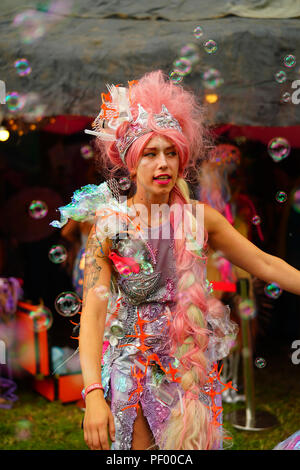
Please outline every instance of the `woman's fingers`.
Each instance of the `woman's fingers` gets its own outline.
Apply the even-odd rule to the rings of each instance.
[[[109,418],[109,433],[111,441],[115,441],[115,429],[114,418],[111,412],[109,414],[108,420]]]

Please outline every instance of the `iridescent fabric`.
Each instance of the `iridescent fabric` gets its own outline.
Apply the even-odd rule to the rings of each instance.
[[[127,450],[131,449],[133,426],[137,411],[137,406],[141,406],[144,415],[147,419],[156,442],[169,415],[172,408],[183,396],[177,371],[178,362],[170,353],[168,317],[167,312],[175,307],[176,279],[174,244],[172,233],[170,239],[160,239],[163,229],[160,225],[158,235],[151,233],[149,238],[143,243],[139,240],[120,240],[116,236],[112,249],[124,256],[134,256],[146,271],[124,277],[115,270],[114,278],[120,290],[121,302],[116,323],[118,336],[114,335],[112,326],[107,338],[111,343],[104,355],[102,370],[102,382],[105,388],[105,395],[111,402],[111,408],[115,419],[116,437],[112,450]],[[206,405],[210,406],[210,397],[204,392],[199,397]]]

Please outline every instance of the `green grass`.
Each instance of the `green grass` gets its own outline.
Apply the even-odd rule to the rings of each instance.
[[[75,404],[62,404],[58,401],[50,402],[30,389],[30,382],[19,380],[17,394],[19,398],[10,410],[0,409],[0,425],[1,449],[10,450],[87,450],[80,425],[84,414]],[[281,441],[300,429],[300,365],[293,365],[286,352],[273,353],[272,356],[265,355],[268,364],[262,369],[255,369],[256,406],[275,415],[279,421],[279,426],[269,430],[257,432],[248,432],[236,430],[225,418],[224,423],[227,430],[231,432],[233,439],[232,450],[271,450]],[[224,417],[233,410],[242,407],[243,404],[232,405],[224,403]]]

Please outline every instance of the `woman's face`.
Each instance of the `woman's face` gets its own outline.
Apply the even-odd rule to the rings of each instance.
[[[143,192],[145,196],[157,198],[168,195],[174,186],[178,176],[179,164],[179,154],[177,149],[173,142],[162,136],[154,136],[146,145],[141,154],[136,171],[137,192]]]

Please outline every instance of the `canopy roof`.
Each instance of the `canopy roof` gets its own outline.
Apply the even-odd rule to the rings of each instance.
[[[0,18],[1,35],[0,48],[1,80],[5,81],[7,93],[16,91],[21,94],[36,93],[43,116],[64,115],[96,116],[101,103],[101,93],[106,90],[105,83],[126,84],[129,80],[138,79],[146,72],[161,69],[168,74],[173,68],[173,62],[181,56],[180,50],[185,45],[192,44],[198,49],[199,58],[181,84],[192,89],[208,107],[208,120],[215,125],[230,123],[243,126],[294,126],[300,123],[300,105],[282,101],[283,94],[296,92],[291,86],[293,80],[300,79],[299,64],[289,68],[283,65],[284,57],[290,54],[296,56],[300,48],[300,4],[292,0],[279,1],[236,1],[226,2],[219,0],[208,2],[203,0],[171,1],[154,0],[150,3],[146,0],[106,2],[91,0],[69,2],[62,0],[50,3],[39,10],[40,33],[31,26],[36,39],[27,34],[26,23],[16,26],[25,9],[23,0],[3,0]],[[225,82],[214,90],[204,87],[203,73],[212,68],[217,69]],[[13,63],[19,58],[26,58],[32,70],[28,75],[19,76]],[[10,111],[7,105],[1,105],[0,111],[6,117],[23,115],[27,108]],[[212,38],[217,44],[217,52],[210,54],[204,51],[203,42]],[[279,85],[274,76],[280,69],[286,72],[287,80]],[[203,35],[197,40],[193,33],[195,26],[202,26]],[[208,104],[206,94],[217,94],[217,102]]]

